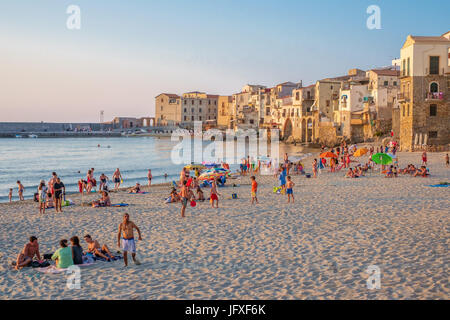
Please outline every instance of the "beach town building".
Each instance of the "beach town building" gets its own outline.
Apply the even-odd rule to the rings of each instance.
[[[217,127],[220,129],[226,129],[230,128],[231,121],[232,117],[232,113],[233,97],[231,96],[219,96],[218,99],[218,104],[217,123]]]
[[[202,92],[195,91],[193,92],[184,93],[181,97],[175,94],[162,93],[155,98],[155,116],[157,125],[176,125],[192,129],[195,121],[201,121],[206,125],[215,126],[217,125],[218,103],[219,96],[207,94]]]
[[[166,93],[162,93],[155,97],[155,112],[156,124],[165,126],[170,125],[178,125],[182,122],[181,104],[181,97],[176,94]]]
[[[402,150],[416,150],[428,145],[439,146],[450,144],[450,31],[440,36],[415,36],[409,35],[400,51],[401,66],[400,75],[400,91],[398,95],[398,101],[400,105],[399,130],[400,146]]]

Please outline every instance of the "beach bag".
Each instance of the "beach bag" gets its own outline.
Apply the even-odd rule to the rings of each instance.
[[[44,260],[51,260],[52,256],[52,254],[44,254],[43,257]]]
[[[232,199],[237,199],[238,198],[236,193],[232,193]]]

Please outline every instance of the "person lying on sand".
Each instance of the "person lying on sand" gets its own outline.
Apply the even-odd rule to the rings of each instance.
[[[107,260],[107,261],[111,261],[114,257],[105,243],[102,247],[97,240],[93,240],[91,236],[88,234],[84,236],[84,240],[88,243],[88,247],[87,252],[94,254],[94,256],[103,258]]]
[[[103,207],[107,207],[111,206],[111,200],[109,196],[108,192],[104,191],[102,193],[102,198],[96,201],[93,201],[92,204],[94,206]]]
[[[31,236],[28,243],[24,246],[23,250],[18,254],[16,262],[15,269],[18,270],[29,265],[30,265],[33,260],[34,257],[36,256],[38,260],[41,260],[41,258],[39,250],[39,246],[38,242],[37,237],[33,236]]]
[[[139,183],[135,183],[137,184],[133,187],[129,189],[128,193],[140,193],[141,191],[141,187]]]
[[[421,168],[417,170],[416,171],[413,176],[415,177],[418,176],[426,177],[428,175],[427,170],[425,166],[421,166]]]

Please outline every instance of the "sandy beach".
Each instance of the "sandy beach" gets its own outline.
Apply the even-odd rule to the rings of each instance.
[[[274,194],[272,190],[279,182],[272,176],[257,176],[259,204],[250,207],[250,182],[247,176],[230,182],[220,190],[220,209],[211,209],[209,202],[199,203],[195,208],[187,207],[187,218],[180,218],[180,204],[163,204],[171,189],[168,184],[150,187],[148,195],[133,195],[121,192],[111,194],[112,201],[130,203],[126,208],[93,208],[81,206],[81,195],[68,196],[77,205],[64,208],[62,215],[50,210],[39,216],[37,204],[29,200],[0,205],[0,299],[449,299],[450,188],[433,188],[426,186],[444,181],[450,182],[450,169],[444,166],[444,153],[428,153],[431,178],[404,176],[387,180],[378,171],[358,179],[344,178],[345,170],[335,174],[324,170],[317,179],[307,179],[303,176],[293,176],[295,204],[287,204],[287,196]],[[101,262],[81,269],[81,289],[67,289],[67,274],[43,274],[29,267],[17,272],[9,266],[32,234],[38,236],[41,254],[56,251],[60,239],[88,234],[117,251],[117,229],[125,211],[141,229],[144,239],[136,244],[142,265],[123,268],[123,261]],[[377,265],[381,271],[381,289],[367,289],[367,267]],[[410,163],[420,164],[420,153],[399,153],[400,168]],[[311,172],[311,159],[305,159],[306,172]],[[85,197],[84,201],[98,199],[96,194]],[[238,199],[231,199],[232,192],[238,193]],[[232,188],[230,183],[237,183],[238,187]],[[83,248],[88,247],[82,239]]]

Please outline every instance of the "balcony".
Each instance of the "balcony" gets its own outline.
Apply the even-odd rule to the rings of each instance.
[[[444,93],[442,92],[426,92],[425,95],[425,100],[430,101],[437,101],[444,100]]]
[[[410,100],[409,97],[409,93],[398,93],[397,96],[397,100],[400,102],[406,102]]]

